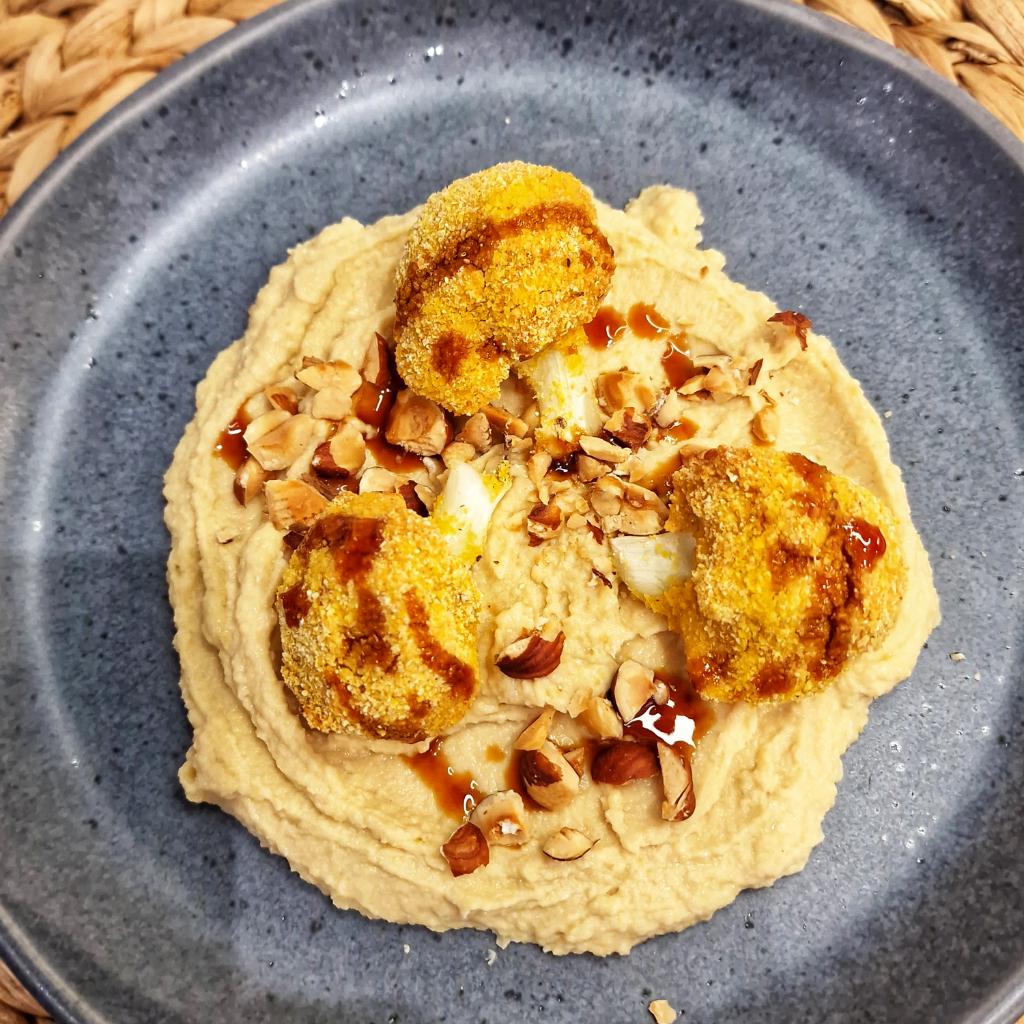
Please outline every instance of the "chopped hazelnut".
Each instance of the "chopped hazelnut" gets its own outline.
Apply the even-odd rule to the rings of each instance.
[[[319,492],[327,501],[331,501],[339,495],[346,487],[347,480],[345,476],[321,476],[315,471],[302,475],[298,478]]]
[[[579,859],[592,849],[595,844],[590,838],[580,831],[565,826],[547,839],[542,847],[543,852],[552,859],[560,861],[571,861]]]
[[[687,414],[688,406],[676,391],[668,391],[655,416],[655,421],[660,428],[668,428],[679,422]]]
[[[442,847],[442,853],[450,868],[452,875],[456,877],[471,873],[489,864],[489,853],[488,844],[480,828],[472,823],[466,823],[456,830]]]
[[[695,809],[695,796],[688,748],[673,746],[658,741],[658,756],[662,777],[664,797],[661,810],[662,819],[669,821],[683,821],[690,817]]]
[[[554,537],[562,525],[562,511],[555,503],[548,504],[536,503],[527,515],[526,526],[532,543],[539,543]]]
[[[405,388],[397,394],[389,416],[385,433],[386,440],[418,455],[434,455],[442,452],[449,440],[449,428],[444,413],[436,403]]]
[[[538,450],[533,453],[527,463],[527,474],[529,479],[537,488],[542,501],[546,500],[546,495],[541,493],[544,483],[544,479],[553,461],[551,454],[543,450]]]
[[[631,408],[624,408],[616,411],[605,423],[604,430],[610,437],[634,451],[643,446],[650,436],[652,431],[651,421],[646,415]]]
[[[244,432],[243,437],[247,447],[252,445],[256,441],[274,430],[289,420],[291,414],[281,409],[272,409],[251,420]]]
[[[539,750],[547,740],[554,716],[554,708],[546,707],[538,717],[520,733],[514,744],[514,748],[518,750]]]
[[[624,486],[622,481],[610,476],[606,476],[597,480],[590,489],[589,500],[592,507],[597,514],[604,517],[617,515],[622,509],[623,503]]]
[[[790,328],[798,339],[801,350],[806,350],[808,345],[807,338],[807,332],[812,326],[811,320],[803,314],[795,311],[788,310],[778,312],[768,319],[769,323],[780,323]]]
[[[315,419],[339,421],[343,419],[351,413],[353,405],[352,397],[342,389],[334,387],[326,387],[314,393],[309,408],[310,413]]]
[[[628,407],[643,411],[649,410],[655,404],[657,393],[651,382],[640,374],[628,371],[619,371],[600,375],[597,380],[597,392],[600,403],[609,413]]]
[[[678,389],[679,394],[687,396],[694,396],[705,389],[705,373],[699,373],[687,379]]]
[[[301,480],[269,480],[265,486],[268,516],[275,528],[282,531],[307,528],[326,506],[326,499],[313,487]]]
[[[398,483],[398,477],[390,471],[382,467],[374,466],[365,470],[359,480],[359,493],[390,493],[396,490]]]
[[[629,454],[629,450],[604,439],[588,435],[582,435],[579,440],[580,446],[586,454],[595,459],[608,463],[617,464],[625,461]]]
[[[512,457],[519,463],[525,462],[528,455],[533,449],[533,441],[529,438],[520,438],[513,435],[507,435],[505,438],[505,447],[510,457]]]
[[[485,413],[477,413],[469,417],[456,437],[456,441],[468,443],[480,454],[486,451],[494,444],[491,428]]]
[[[263,393],[272,408],[285,411],[294,415],[298,410],[298,397],[292,389],[284,385],[279,384],[266,387]]]
[[[348,397],[352,396],[362,382],[361,375],[345,361],[337,361],[313,363],[300,369],[295,375],[298,380],[315,391],[333,389]]]
[[[616,707],[623,720],[628,721],[634,718],[646,702],[654,696],[654,673],[649,669],[634,660],[627,660],[620,665],[617,673],[613,691]]]
[[[310,468],[313,475],[320,478],[344,478],[348,476],[348,472],[337,465],[330,453],[330,443],[325,441],[317,446],[311,458]]]
[[[560,631],[553,640],[549,640],[536,633],[532,633],[515,641],[504,649],[496,660],[496,665],[501,672],[512,678],[538,678],[548,675],[556,669],[560,663],[565,637],[565,633]]]
[[[658,758],[651,746],[626,740],[616,740],[602,747],[595,756],[591,768],[591,775],[595,782],[619,786],[652,777],[658,773]]]
[[[519,438],[525,438],[529,432],[529,427],[523,420],[515,416],[506,410],[489,404],[482,411],[493,430],[503,435],[509,435]]]
[[[379,387],[385,384],[390,377],[389,353],[385,339],[379,333],[375,333],[366,350],[361,368],[361,375],[367,381]]]
[[[582,482],[591,482],[607,474],[611,471],[611,467],[608,463],[602,462],[587,455],[580,454],[577,459],[577,470],[579,477]]]
[[[766,444],[773,444],[777,440],[779,425],[779,417],[777,409],[770,405],[765,405],[754,417],[751,423],[751,432],[756,439]]]
[[[407,480],[397,488],[397,493],[400,494],[407,508],[419,515],[424,517],[429,515],[429,510],[416,492],[416,484],[411,480]]]
[[[239,504],[245,506],[255,497],[262,492],[264,485],[268,478],[268,474],[253,457],[248,457],[236,471],[233,488],[234,495]]]
[[[303,451],[312,434],[314,422],[310,416],[303,414],[292,416],[282,412],[286,419],[273,429],[248,443],[250,454],[269,472],[287,469]],[[261,420],[275,414],[267,413]]]
[[[644,450],[642,458],[635,458],[631,461],[629,481],[648,488],[663,486],[681,465],[682,457],[680,449],[674,446],[660,446],[653,450]]]
[[[426,484],[417,483],[414,489],[416,496],[428,511],[432,510],[436,499],[436,493]]]
[[[717,399],[727,399],[739,394],[740,384],[735,374],[717,366],[711,366],[704,378],[703,387]]]
[[[366,446],[362,433],[352,422],[343,425],[330,440],[329,445],[330,456],[336,465],[341,469],[349,473],[356,473],[362,467],[365,457]]]
[[[667,519],[668,511],[667,507],[660,497],[654,491],[635,483],[626,483],[623,492],[623,498],[626,504],[634,509],[652,509],[657,512],[661,520]]]
[[[608,700],[603,697],[594,697],[580,714],[578,720],[599,739],[617,739],[623,736],[623,722]]]
[[[480,830],[488,844],[513,847],[522,845],[528,838],[525,807],[522,797],[515,790],[507,790],[492,794],[485,798],[475,807],[469,821]]]
[[[566,760],[572,767],[578,776],[583,777],[586,765],[586,749],[582,746],[578,746],[564,751],[563,754]]]
[[[473,460],[478,455],[475,447],[467,442],[459,441],[455,441],[445,447],[441,453],[441,457],[447,467],[459,462],[467,462]]]
[[[558,748],[548,740],[540,750],[529,750],[524,752],[520,761],[520,772],[523,784],[531,798],[543,808],[552,810],[567,805],[578,793],[580,781],[579,777]]]
[[[606,530],[633,536],[650,536],[661,532],[663,523],[656,509],[637,509],[624,504],[619,514],[605,517],[604,522]]]

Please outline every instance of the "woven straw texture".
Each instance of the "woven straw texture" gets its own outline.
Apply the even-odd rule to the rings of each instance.
[[[0,0],[0,217],[59,152],[111,108],[180,57],[275,4],[275,0]],[[909,53],[962,88],[1024,140],[1024,0],[893,0],[892,5],[863,0],[795,0],[843,21]],[[0,1024],[24,1024],[42,1018],[42,1011],[0,963]]]

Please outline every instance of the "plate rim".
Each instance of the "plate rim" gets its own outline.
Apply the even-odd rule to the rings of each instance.
[[[39,208],[68,180],[82,162],[136,118],[156,109],[163,99],[206,70],[227,59],[286,22],[304,16],[308,9],[346,6],[351,0],[284,0],[184,56],[102,116],[46,167],[0,221],[0,261],[5,260]],[[980,131],[1006,155],[1024,181],[1024,142],[1016,138],[1010,129],[960,87],[942,78],[919,60],[861,30],[791,0],[727,0],[733,6],[757,11],[820,37],[832,39],[912,79],[918,87],[954,109],[957,114]],[[7,908],[0,902],[0,956],[13,975],[55,1020],[74,1024],[113,1024],[109,1018],[84,1005],[75,991],[44,958],[30,956],[34,942],[10,918]],[[1012,1024],[1024,1011],[1024,962],[1019,963],[979,1005],[962,1018],[961,1024]]]

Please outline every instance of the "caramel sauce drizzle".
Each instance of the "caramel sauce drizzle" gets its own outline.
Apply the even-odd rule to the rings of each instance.
[[[627,314],[627,323],[631,331],[640,338],[651,339],[656,337],[668,330],[670,323],[651,305],[643,303],[637,303],[631,307]]]
[[[439,809],[450,816],[459,819],[466,817],[472,812],[481,795],[477,783],[470,772],[455,771],[444,753],[441,738],[434,738],[427,750],[419,754],[405,755],[403,759],[431,791]]]
[[[248,456],[248,450],[243,434],[251,420],[245,412],[244,403],[237,410],[233,419],[219,435],[213,449],[213,454],[221,459],[233,470],[237,471],[245,461]]]
[[[715,715],[710,703],[701,698],[687,676],[676,676],[658,673],[655,678],[665,684],[669,692],[668,700],[660,706],[649,699],[633,719],[625,726],[624,733],[636,740],[643,742],[662,741],[671,745],[680,717],[686,717],[694,722],[694,743],[704,736],[714,722]]]
[[[603,306],[598,311],[594,318],[584,326],[584,331],[591,346],[600,349],[607,349],[616,341],[618,336],[626,328],[626,322],[621,313],[609,306]]]
[[[422,458],[397,446],[390,444],[381,434],[369,439],[365,442],[367,448],[373,455],[377,463],[384,468],[397,473],[411,473],[425,466]]]

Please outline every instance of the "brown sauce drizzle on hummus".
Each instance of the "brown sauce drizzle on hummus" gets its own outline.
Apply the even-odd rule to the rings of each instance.
[[[584,331],[591,346],[600,349],[607,349],[617,340],[618,334],[626,327],[626,322],[621,313],[609,306],[602,306],[598,311],[594,318],[584,326]]]
[[[440,810],[453,817],[461,819],[472,811],[480,796],[476,782],[470,772],[456,772],[449,762],[443,751],[441,738],[434,738],[425,752],[404,756],[404,760],[431,791]]]
[[[670,337],[661,361],[662,366],[670,385],[674,388],[678,388],[698,372],[690,358],[688,350],[684,348],[686,336],[682,333]]]
[[[654,338],[665,332],[671,324],[651,304],[637,303],[630,308],[627,315],[627,322],[630,329],[636,336],[646,339]]]
[[[213,449],[214,455],[220,458],[233,470],[238,470],[247,457],[248,451],[243,434],[250,421],[244,410],[244,406],[240,406],[231,422],[219,435]]]
[[[698,430],[698,425],[692,420],[686,417],[682,417],[669,426],[661,430],[662,435],[678,440],[686,440],[695,436]]]

